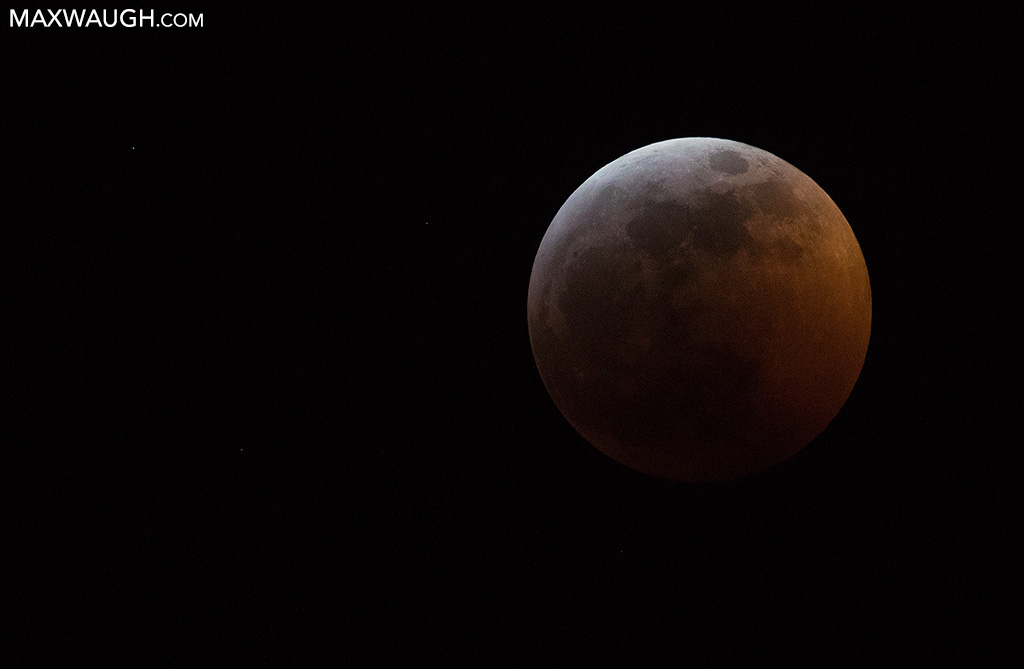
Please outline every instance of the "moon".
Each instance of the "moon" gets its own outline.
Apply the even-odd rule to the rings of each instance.
[[[774,154],[743,143],[717,138],[680,138],[651,144],[629,153],[601,168],[572,193],[556,214],[539,245],[528,287],[528,325],[531,347],[541,379],[560,412],[589,443],[618,462],[649,475],[684,482],[716,482],[748,476],[788,459],[821,433],[846,402],[863,367],[871,329],[871,289],[865,260],[851,227],[835,203],[811,178]]]

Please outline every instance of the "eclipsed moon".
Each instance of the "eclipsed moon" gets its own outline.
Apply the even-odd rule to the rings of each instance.
[[[777,156],[744,143],[712,138],[686,138],[660,142],[632,151],[597,171],[572,194],[556,214],[540,244],[529,284],[528,318],[531,346],[543,383],[562,414],[593,446],[621,463],[645,473],[678,481],[718,481],[745,476],[779,463],[802,449],[829,424],[850,395],[865,360],[871,325],[871,292],[865,260],[850,225],[831,198],[809,177]]]

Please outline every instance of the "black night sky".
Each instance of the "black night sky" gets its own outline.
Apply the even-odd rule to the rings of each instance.
[[[518,8],[348,10],[167,8],[205,15],[200,29],[3,28],[5,203],[3,218],[9,364],[8,537],[10,649],[24,664],[217,665],[272,659],[343,666],[645,666],[775,664],[920,666],[1001,658],[1019,619],[1000,612],[1021,593],[1009,550],[1019,520],[1020,322],[1019,216],[1002,203],[1016,192],[1008,146],[1019,138],[1009,22],[994,16],[742,9],[737,5],[667,14],[632,6],[608,13],[578,4],[533,15]],[[627,470],[590,447],[560,416],[535,371],[526,328],[526,291],[534,254],[553,215],[577,186],[607,162],[651,142],[685,136],[723,136],[773,152],[814,178],[841,208],[861,243],[873,285],[873,330],[867,359],[854,393],[830,427],[797,457],[751,480],[712,486],[676,485]]]

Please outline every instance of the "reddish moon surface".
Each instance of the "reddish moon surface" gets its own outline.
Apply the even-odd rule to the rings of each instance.
[[[837,206],[811,178],[775,155],[739,142],[710,138],[681,138],[657,143],[632,151],[597,171],[570,196],[555,216],[541,242],[532,271],[528,296],[529,337],[540,377],[561,413],[591,445],[623,464],[648,474],[678,481],[705,482],[733,479],[767,469],[801,450],[828,425],[850,395],[865,360],[871,325],[871,292],[866,264],[852,229]]]

